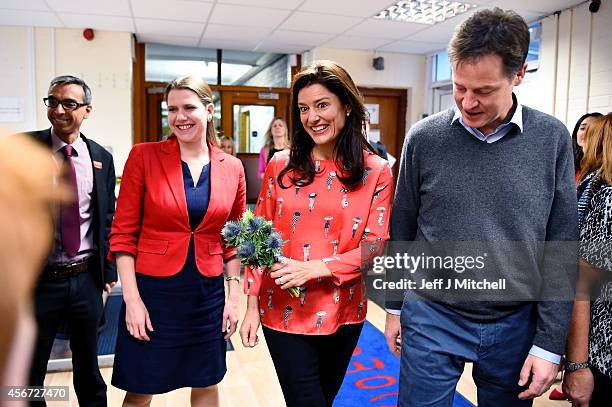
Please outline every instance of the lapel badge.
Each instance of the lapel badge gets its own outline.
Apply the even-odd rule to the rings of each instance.
[[[93,160],[92,163],[93,161],[93,167],[97,169],[102,169],[103,167],[103,166],[102,162]]]

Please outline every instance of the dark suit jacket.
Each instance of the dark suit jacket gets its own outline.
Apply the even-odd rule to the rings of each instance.
[[[108,239],[115,209],[115,169],[112,155],[101,146],[92,140],[87,139],[82,133],[81,135],[88,148],[92,162],[94,184],[92,197],[93,213],[93,236],[94,244],[97,249],[95,256],[95,268],[91,271],[98,288],[103,289],[105,283],[117,281],[117,273],[115,264],[107,259],[109,248],[109,243]],[[52,143],[51,136],[51,127],[49,129],[28,133],[50,148]],[[94,161],[102,164],[98,165],[94,166]]]

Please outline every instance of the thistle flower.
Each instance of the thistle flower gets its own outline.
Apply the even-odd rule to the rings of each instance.
[[[228,244],[232,245],[236,244],[235,240],[237,239],[239,235],[241,230],[240,226],[237,222],[233,221],[228,221],[224,226],[221,232],[223,237],[227,242]]]
[[[271,249],[274,250],[280,249],[282,245],[282,240],[279,234],[275,232],[273,232],[273,233],[269,235],[266,241],[266,245]]]
[[[265,223],[262,217],[256,217],[251,219],[247,219],[247,232],[250,233],[256,233]]]
[[[274,263],[283,261],[282,252],[281,248],[283,243],[281,236],[277,232],[273,230],[272,223],[259,216],[255,216],[251,211],[246,210],[239,221],[228,221],[224,226],[221,233],[228,246],[237,246],[237,255],[242,263],[254,267],[266,267],[270,268]],[[287,290],[293,297],[299,297],[299,290],[296,286]]]
[[[265,221],[267,222],[264,222],[260,230],[264,235],[268,235],[272,233],[272,223],[269,221]]]
[[[248,259],[252,257],[255,253],[256,251],[255,245],[250,241],[244,241],[239,244],[237,251],[238,255],[241,259]]]

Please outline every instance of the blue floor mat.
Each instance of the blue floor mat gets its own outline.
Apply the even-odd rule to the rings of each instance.
[[[340,391],[334,402],[333,407],[393,407],[397,405],[399,369],[399,359],[391,353],[388,349],[384,335],[372,325],[366,321]],[[453,407],[475,407],[457,392],[454,399]]]

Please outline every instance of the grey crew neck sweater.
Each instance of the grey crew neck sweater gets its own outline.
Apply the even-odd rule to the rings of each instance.
[[[409,131],[403,148],[391,220],[391,241],[507,241],[552,242],[577,240],[577,209],[571,143],[567,129],[559,120],[523,105],[523,133],[516,126],[504,137],[491,145],[476,139],[457,121],[451,123],[454,111],[450,109],[419,121]],[[539,301],[536,306],[538,319],[534,344],[551,352],[563,354],[565,337],[571,314],[571,302]],[[447,304],[462,316],[478,320],[494,320],[509,314],[522,303],[471,302]],[[560,265],[542,258],[534,251],[532,259],[526,259],[539,270],[539,281],[532,281],[541,290],[555,290],[555,277],[574,278],[576,270],[559,270]],[[388,301],[387,308],[398,309],[398,304]]]

